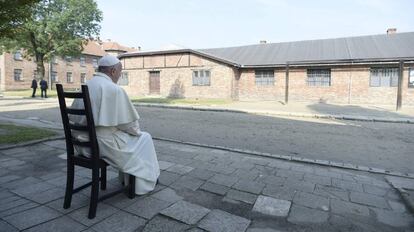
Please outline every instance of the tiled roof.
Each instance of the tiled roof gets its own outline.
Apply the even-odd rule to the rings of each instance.
[[[103,50],[101,45],[96,41],[90,40],[85,46],[84,44],[84,48],[82,52],[84,54],[92,55],[97,56],[102,56],[106,55],[106,52]]]
[[[129,52],[133,52],[138,51],[137,49],[124,46],[119,44],[120,43],[109,41],[105,42],[102,42],[102,46],[105,51],[118,51]]]

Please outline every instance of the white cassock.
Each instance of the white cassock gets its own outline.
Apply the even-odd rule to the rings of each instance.
[[[153,190],[160,173],[159,166],[151,135],[149,133],[140,131],[138,122],[139,116],[125,91],[113,82],[110,77],[105,74],[97,72],[91,80],[86,83],[88,87],[93,115],[99,147],[101,157],[112,166],[118,168],[121,172],[130,174],[136,177],[135,194],[144,194]],[[86,118],[81,116],[71,116],[69,119],[75,123],[86,125]],[[83,108],[83,101],[77,98],[72,105],[73,108]],[[79,133],[73,136],[82,141],[88,141],[87,134]],[[78,153],[88,156],[90,153],[87,149],[80,147],[75,147]]]

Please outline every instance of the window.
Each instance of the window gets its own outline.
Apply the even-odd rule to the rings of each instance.
[[[93,58],[92,61],[93,67],[96,68],[98,67],[98,60],[95,58]]]
[[[208,70],[194,70],[193,72],[193,76],[192,78],[193,82],[193,86],[210,86],[210,71]]]
[[[51,82],[54,83],[58,82],[58,79],[57,72],[53,71],[51,73]]]
[[[331,70],[329,69],[308,69],[307,72],[307,82],[308,86],[331,86]]]
[[[72,57],[70,56],[66,56],[65,58],[67,66],[68,65],[73,65],[71,64],[72,62]]]
[[[54,55],[52,58],[51,56],[51,61],[53,64],[57,64],[57,59]]]
[[[122,74],[118,82],[119,85],[124,86],[128,86],[129,84],[128,72],[122,72]]]
[[[86,65],[86,61],[85,57],[80,57],[80,64],[81,66],[85,66]]]
[[[13,56],[15,60],[22,60],[23,59],[22,54],[20,50],[19,50],[15,52]]]
[[[370,82],[370,86],[373,87],[394,87],[398,85],[398,68],[371,68]]]
[[[257,86],[261,86],[274,85],[274,71],[272,70],[256,70],[255,73],[255,83]]]
[[[39,79],[39,74],[37,70],[34,70],[33,73],[33,78],[38,79]]]
[[[80,79],[81,81],[81,83],[85,83],[86,81],[86,73],[81,73]]]
[[[17,81],[22,81],[23,77],[22,76],[22,69],[14,69],[14,80]]]
[[[414,68],[410,68],[409,70],[408,81],[409,81],[408,86],[410,88],[414,88]]]
[[[67,83],[73,83],[73,79],[72,72],[67,72]]]

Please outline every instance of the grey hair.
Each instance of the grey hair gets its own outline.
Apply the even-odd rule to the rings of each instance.
[[[116,65],[110,66],[99,66],[98,68],[98,72],[107,73],[108,73],[112,70],[110,69],[115,69],[117,64]]]

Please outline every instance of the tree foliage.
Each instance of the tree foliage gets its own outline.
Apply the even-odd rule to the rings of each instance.
[[[44,61],[48,61],[53,56],[79,56],[87,40],[99,35],[100,27],[99,23],[102,21],[102,13],[98,8],[95,0],[42,0],[32,6],[30,18],[23,24],[19,28],[18,32],[11,38],[1,38],[0,42],[6,50],[10,51],[20,49],[22,50],[25,57],[33,57],[37,65],[39,75],[44,78]]]
[[[31,17],[32,13],[32,9],[33,5],[39,2],[41,0],[16,0],[12,1],[8,0],[0,0],[0,36],[5,39],[6,37],[11,38],[18,32],[20,27]]]

